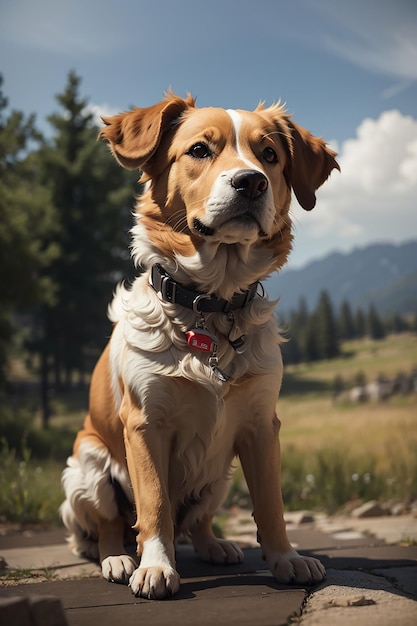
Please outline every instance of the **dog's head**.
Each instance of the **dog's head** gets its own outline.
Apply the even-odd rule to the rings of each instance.
[[[267,249],[270,258],[267,273],[284,264],[291,247],[291,223],[289,212],[292,188],[303,209],[311,210],[316,203],[315,191],[326,180],[333,168],[339,169],[334,153],[324,142],[296,124],[279,104],[266,108],[260,104],[254,112],[216,108],[197,108],[191,95],[184,100],[169,92],[163,101],[151,107],[132,111],[103,119],[105,126],[99,135],[108,142],[115,157],[125,168],[142,170],[142,182],[148,181],[148,190],[139,208],[140,217],[149,238],[156,248],[171,259],[177,255],[192,256],[206,246],[216,249],[220,246],[249,247],[255,249]]]

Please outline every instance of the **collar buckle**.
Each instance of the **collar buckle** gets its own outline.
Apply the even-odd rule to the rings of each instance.
[[[253,283],[244,293],[235,293],[231,300],[227,301],[212,294],[201,293],[195,290],[189,289],[178,283],[164,270],[160,264],[156,264],[152,266],[149,277],[149,282],[152,287],[158,294],[163,301],[173,304],[178,304],[195,312],[200,315],[204,312],[220,312],[228,314],[232,310],[244,308],[256,296],[258,283]]]

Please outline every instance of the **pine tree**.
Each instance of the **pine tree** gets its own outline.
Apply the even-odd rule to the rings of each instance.
[[[365,336],[366,332],[366,320],[365,315],[362,309],[358,309],[355,316],[355,336],[358,338],[362,338]]]
[[[46,273],[59,252],[54,240],[57,232],[55,216],[48,189],[39,182],[39,173],[32,155],[28,150],[29,144],[35,146],[40,140],[40,136],[36,129],[34,116],[25,117],[21,112],[14,110],[7,114],[8,101],[2,91],[3,80],[0,75],[0,272],[0,383],[4,383],[6,364],[13,337],[15,313],[28,313],[29,309],[44,302],[53,302],[55,286]]]
[[[302,349],[304,360],[307,362],[312,362],[320,359],[320,353],[318,332],[317,315],[314,313],[309,316],[307,323],[303,329],[302,340]]]
[[[319,357],[323,359],[331,359],[336,357],[340,354],[339,342],[336,319],[335,318],[331,301],[329,295],[326,291],[322,291],[320,295],[318,305],[316,310],[317,324],[317,341]]]
[[[286,363],[297,363],[303,360],[307,360],[306,347],[305,343],[306,339],[307,328],[309,320],[309,315],[307,305],[305,299],[301,298],[299,302],[299,309],[291,311],[288,327],[288,331],[289,339],[288,343],[283,346],[283,354]]]
[[[383,323],[376,310],[375,305],[370,305],[367,318],[367,332],[368,336],[372,339],[383,339],[386,335]]]
[[[121,279],[130,277],[133,270],[128,251],[129,243],[128,232],[130,224],[137,174],[128,173],[116,164],[103,144],[96,141],[98,131],[87,109],[87,101],[79,96],[80,78],[71,71],[65,90],[56,97],[62,110],[48,118],[53,130],[53,138],[42,147],[37,156],[42,173],[43,182],[48,186],[57,215],[59,234],[57,238],[60,254],[51,268],[51,277],[57,288],[55,302],[43,307],[38,319],[40,341],[37,348],[44,356],[44,385],[49,386],[51,361],[56,385],[71,383],[73,371],[78,371],[81,375],[88,370],[109,336],[111,328],[106,316],[106,310],[116,283]]]
[[[396,334],[404,332],[408,329],[409,326],[406,319],[398,313],[395,313],[386,320],[385,325],[388,332]]]
[[[338,330],[340,338],[345,340],[349,340],[355,338],[355,326],[353,316],[351,310],[350,305],[346,300],[342,302],[340,309],[338,321]]]

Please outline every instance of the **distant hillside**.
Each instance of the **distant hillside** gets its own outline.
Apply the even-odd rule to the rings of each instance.
[[[320,292],[325,289],[330,295],[334,306],[338,307],[343,300],[347,300],[354,310],[360,308],[367,309],[372,302],[380,314],[404,313],[417,312],[417,241],[411,241],[400,245],[390,244],[375,244],[346,253],[333,253],[300,269],[285,269],[279,274],[274,274],[265,284],[270,298],[280,297],[279,309],[284,313],[297,308],[301,297],[305,299],[310,310],[316,306]]]

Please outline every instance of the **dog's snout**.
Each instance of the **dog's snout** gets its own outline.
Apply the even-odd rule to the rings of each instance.
[[[231,182],[232,187],[242,194],[244,196],[252,200],[257,198],[263,194],[268,188],[268,181],[265,175],[261,172],[256,170],[244,169],[245,170],[240,170],[232,177]]]

